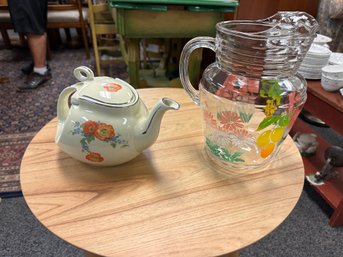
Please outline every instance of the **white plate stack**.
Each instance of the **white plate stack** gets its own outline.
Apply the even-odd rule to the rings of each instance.
[[[305,56],[299,68],[299,73],[303,75],[305,79],[321,79],[322,68],[327,65],[331,54],[331,52],[327,47],[320,45],[316,44],[312,44],[309,50]]]

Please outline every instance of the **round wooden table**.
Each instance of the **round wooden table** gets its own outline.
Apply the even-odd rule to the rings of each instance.
[[[238,251],[264,237],[282,223],[292,210],[299,199],[303,187],[304,171],[301,157],[291,138],[287,137],[279,153],[271,164],[265,170],[258,172],[226,172],[209,162],[204,151],[201,123],[200,108],[194,104],[183,89],[139,89],[139,95],[149,108],[161,97],[168,97],[180,102],[181,108],[177,111],[168,111],[163,118],[159,137],[154,145],[133,160],[123,165],[112,167],[96,167],[85,164],[73,159],[61,151],[54,142],[57,120],[53,120],[40,130],[28,147],[22,160],[20,177],[23,194],[28,206],[39,221],[49,230],[67,242],[90,253],[105,256],[216,256],[221,255],[238,256]]]

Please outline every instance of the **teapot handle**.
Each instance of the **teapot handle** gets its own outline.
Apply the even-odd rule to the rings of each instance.
[[[73,86],[71,86],[66,88],[60,93],[57,104],[57,114],[58,122],[64,122],[69,112],[69,106],[68,104],[69,96],[75,92],[76,90],[77,92],[77,88]]]
[[[215,39],[211,37],[196,37],[187,42],[187,43],[184,47],[181,54],[180,59],[179,69],[181,82],[184,88],[196,104],[199,105],[200,101],[199,100],[199,91],[194,88],[190,81],[189,76],[188,69],[189,65],[189,61],[191,54],[195,49],[200,48],[208,48],[214,51],[215,53]]]

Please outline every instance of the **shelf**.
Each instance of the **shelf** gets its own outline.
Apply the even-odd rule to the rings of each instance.
[[[343,116],[343,98],[339,92],[329,92],[324,90],[321,85],[319,80],[311,80],[313,81],[307,80],[307,100],[304,107],[307,110],[313,115],[319,118],[324,121],[339,134],[343,135],[343,127],[341,124],[341,120]]]
[[[337,169],[340,175],[335,179],[329,180],[323,185],[318,186],[314,186],[314,188],[332,208],[333,208],[334,212],[330,219],[329,224],[332,226],[336,226],[343,225],[343,166]],[[317,140],[319,144],[315,155],[308,157],[303,157],[303,159],[305,170],[305,174],[308,175],[313,174],[321,169],[325,163],[324,152],[330,145],[327,141],[317,134]],[[316,133],[305,122],[298,118],[294,125],[290,134],[292,137],[296,132],[307,133]]]

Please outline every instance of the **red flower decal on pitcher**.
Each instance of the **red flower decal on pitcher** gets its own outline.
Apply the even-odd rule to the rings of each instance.
[[[217,113],[217,118],[219,119],[220,123],[220,128],[225,130],[228,131],[234,131],[237,129],[243,128],[244,126],[239,115],[234,112],[228,111],[225,111]]]
[[[207,110],[204,110],[203,113],[204,118],[207,123],[209,123],[211,127],[216,128],[217,126],[217,124],[216,119],[215,119],[213,114]]]
[[[122,87],[121,85],[111,82],[110,82],[108,83],[107,83],[104,85],[103,86],[104,89],[110,92],[115,92],[119,91]]]

